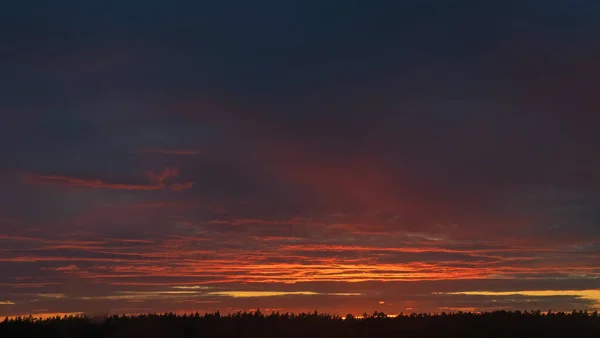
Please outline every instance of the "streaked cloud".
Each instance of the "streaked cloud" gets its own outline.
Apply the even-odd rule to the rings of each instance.
[[[197,291],[184,291],[161,290],[157,291],[119,291],[114,294],[98,296],[85,296],[75,297],[75,299],[90,301],[105,300],[133,300],[137,301],[156,300],[162,300],[185,299],[204,296],[204,293]]]
[[[152,191],[161,190],[167,188],[166,180],[172,178],[179,176],[180,172],[177,168],[171,167],[167,167],[158,172],[154,172],[146,169],[145,174],[150,183],[148,184],[136,184],[124,183],[108,182],[98,179],[91,179],[54,175],[44,175],[28,173],[22,173],[21,177],[25,183],[63,186],[79,188],[110,189],[119,190],[129,190]],[[183,183],[174,183],[167,187],[173,191],[180,191],[190,189],[194,184],[194,182],[187,182]]]
[[[513,291],[475,291],[455,292],[439,293],[442,294],[461,295],[480,296],[487,296],[506,297],[515,296],[538,297],[554,297],[558,296],[567,297],[574,297],[594,301],[596,306],[600,307],[600,289],[595,289],[593,290],[535,290]]]
[[[173,289],[192,290],[203,290],[210,289],[212,288],[208,286],[194,285],[180,285],[178,286],[172,286]]]
[[[155,173],[149,170],[146,170],[145,173],[148,179],[155,184],[160,185],[162,185],[165,180],[171,177],[175,177],[179,175],[180,173],[178,169],[176,168],[170,167],[166,167],[168,168],[165,168],[159,172]]]
[[[363,294],[359,293],[322,293],[311,291],[216,291],[214,292],[209,292],[208,295],[219,296],[226,296],[236,298],[246,298],[265,297],[288,296],[313,296],[317,295],[340,296],[359,296]]]
[[[202,152],[198,150],[188,149],[170,149],[152,148],[148,148],[148,149],[141,150],[146,153],[152,153],[168,155],[176,155],[189,156],[201,154]]]
[[[72,177],[61,176],[43,175],[25,173],[22,177],[26,183],[30,183],[52,185],[71,187],[82,188],[107,189],[126,190],[135,190],[148,191],[159,190],[165,188],[165,184],[159,182],[155,184],[148,185],[106,182],[98,179],[87,179]]]
[[[181,191],[191,189],[195,183],[196,182],[186,182],[181,184],[179,183],[172,184],[169,188],[172,191]]]
[[[65,294],[55,293],[40,293],[33,295],[36,297],[42,298],[59,299],[65,298],[66,296]]]

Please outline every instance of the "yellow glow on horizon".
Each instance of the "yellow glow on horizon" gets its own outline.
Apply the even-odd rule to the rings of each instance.
[[[190,285],[182,285],[178,286],[172,286],[171,288],[175,289],[190,290],[204,290],[213,288],[208,286]]]
[[[399,314],[386,314],[386,317],[389,318],[395,318],[401,315]],[[357,316],[353,316],[353,318],[358,319],[362,319],[366,318],[362,315],[355,315]],[[342,320],[346,320],[347,319],[346,316],[341,317]]]
[[[317,295],[320,293],[308,291],[282,292],[277,291],[220,291],[216,292],[211,292],[207,295],[220,296],[227,296],[235,298],[263,297],[281,296],[292,295]]]
[[[38,297],[47,298],[60,299],[65,298],[66,295],[65,294],[57,293],[41,293],[37,294]]]
[[[206,295],[219,296],[227,296],[235,298],[265,297],[283,296],[296,295],[319,295],[342,296],[356,296],[363,295],[360,293],[322,293],[310,291],[250,291],[220,291],[216,292],[211,292]]]
[[[9,316],[5,317],[9,319],[9,320],[16,319],[19,317],[24,318],[26,318],[30,316],[36,319],[42,319],[53,318],[59,316],[59,317],[70,316],[81,316],[85,314],[82,312],[50,312],[48,313],[44,313],[26,314]]]
[[[445,292],[433,293],[436,294],[465,295],[494,296],[517,296],[538,297],[561,296],[572,296],[594,301],[596,305],[600,305],[600,290],[594,289],[590,290],[546,290],[512,291],[477,291],[455,292]]]

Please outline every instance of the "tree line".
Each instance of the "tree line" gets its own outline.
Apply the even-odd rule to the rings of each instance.
[[[441,337],[526,337],[530,338],[543,337],[600,337],[600,317],[598,312],[576,311],[571,312],[511,311],[441,313],[437,314],[420,313],[404,314],[392,317],[380,312],[360,316],[346,315],[345,317],[323,313],[278,313],[264,314],[259,311],[239,312],[223,315],[218,312],[202,314],[198,313],[179,315],[172,313],[132,315],[115,315],[101,318],[86,316],[69,316],[38,319],[31,316],[6,319],[0,323],[0,337],[14,338],[27,337],[79,337],[100,338],[139,337],[143,338],[166,337],[203,337],[292,338],[347,338],[378,337],[385,338],[420,337],[424,338]]]

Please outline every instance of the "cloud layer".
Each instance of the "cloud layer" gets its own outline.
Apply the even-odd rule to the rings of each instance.
[[[0,48],[0,153],[0,316],[33,313],[188,311],[232,311],[257,308],[287,311],[321,310],[341,313],[519,309],[597,308],[600,283],[600,161],[597,155],[599,106],[596,96],[600,51],[595,42],[600,29],[595,1],[458,1],[446,2],[408,0],[385,4],[360,1],[244,2],[194,4],[185,7],[164,2],[140,7],[127,0],[98,6],[70,0],[59,4],[12,4],[0,26],[5,43]]]

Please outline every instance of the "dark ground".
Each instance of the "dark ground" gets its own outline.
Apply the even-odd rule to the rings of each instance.
[[[462,313],[430,315],[426,314],[413,314],[390,318],[381,313],[375,313],[359,319],[350,317],[345,320],[337,316],[316,313],[306,314],[278,314],[264,315],[260,312],[248,313],[237,313],[225,316],[218,314],[195,315],[155,314],[136,316],[113,316],[106,318],[73,317],[55,318],[41,320],[30,318],[7,319],[0,323],[0,338],[33,337],[174,337],[252,337],[269,338],[281,337],[285,338],[304,337],[314,338],[321,337],[333,338],[338,337],[500,337],[504,338],[519,337],[600,337],[600,317],[597,312],[591,313],[575,311],[571,313],[514,312],[497,311],[488,313]]]

